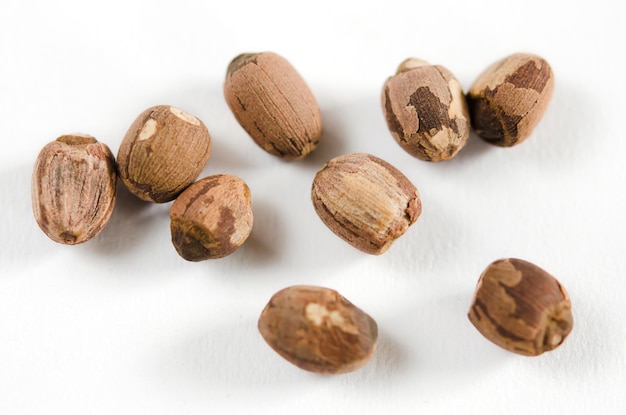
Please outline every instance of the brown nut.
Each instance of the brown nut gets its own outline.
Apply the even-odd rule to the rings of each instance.
[[[224,257],[232,253],[244,243],[251,232],[253,224],[253,216],[250,191],[245,182],[236,176],[221,174],[203,178],[190,186],[177,197],[170,210],[172,243],[181,257],[189,261],[199,261]]]
[[[224,95],[229,106],[238,122],[261,148],[273,155],[289,160],[301,159],[315,149],[322,131],[322,124],[320,111],[314,96],[305,82],[293,66],[281,56],[271,52],[240,54],[229,65],[224,86]]]
[[[375,352],[378,331],[376,322],[367,314],[355,306],[336,291],[328,288],[312,286],[292,286],[276,292],[262,312],[258,321],[258,328],[265,341],[281,356],[301,369],[322,374],[339,374],[354,371],[366,365]]]
[[[488,340],[509,351],[523,355],[535,356],[554,349],[561,345],[572,329],[573,323],[570,300],[566,291],[554,277],[534,264],[520,259],[509,258],[496,261],[489,265],[480,277],[468,315],[471,322]]]
[[[550,101],[554,87],[554,76],[550,66],[547,61],[537,55],[518,53],[507,57],[491,65],[477,78],[469,90],[467,96],[473,128],[480,137],[493,144],[504,147],[509,147],[520,143],[530,136],[542,117]]]
[[[388,127],[393,136],[403,149],[417,158],[428,161],[440,161],[452,158],[465,146],[470,134],[469,114],[463,90],[459,82],[448,69],[439,65],[431,65],[419,59],[409,58],[400,64],[396,74],[385,82],[382,94],[382,106]]]
[[[177,108],[165,105],[160,105],[149,108],[140,114],[131,125],[120,146],[117,157],[120,178],[131,193],[145,201],[161,203],[173,200],[198,177],[205,166],[211,153],[211,138],[207,129],[201,120]]]
[[[421,212],[421,201],[416,187],[398,170],[387,162],[369,154],[355,153],[333,158],[316,174],[312,187],[312,199],[315,210],[321,219],[331,231],[356,248],[367,253],[376,255],[384,253],[396,239],[403,235],[418,218]]]
[[[106,145],[97,141],[93,136],[74,134],[62,136],[45,146],[40,152],[35,164],[31,184],[31,195],[33,212],[37,223],[46,235],[56,242],[70,245],[82,243],[92,238],[102,230],[110,219],[116,200],[116,192],[117,174],[114,156]]]

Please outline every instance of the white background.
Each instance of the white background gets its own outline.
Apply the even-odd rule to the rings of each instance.
[[[623,414],[626,409],[626,273],[625,118],[624,23],[611,2],[395,1],[228,2],[158,1],[2,1],[0,8],[0,154],[0,414],[217,414],[221,413],[334,414],[541,414],[568,413]],[[190,264],[179,257],[170,242],[168,206],[142,203],[120,187],[118,204],[108,225],[98,237],[80,246],[62,246],[51,241],[38,229],[31,212],[29,176],[39,149],[60,135],[73,132],[91,133],[116,153],[126,129],[142,110],[156,104],[175,105],[203,119],[213,137],[213,153],[202,175],[227,172],[242,177],[252,189],[255,224],[251,237],[239,251],[221,260]],[[530,139],[515,148],[495,148],[472,135],[469,144],[451,161],[434,164],[415,159],[400,149],[387,130],[380,104],[381,87],[402,60],[412,55],[449,68],[466,88],[488,64],[518,50],[540,54],[552,64],[557,84],[548,111]],[[272,294],[286,286],[303,283],[333,287],[377,320],[380,331],[378,352],[364,369],[342,376],[321,376],[299,370],[273,352],[257,332],[257,318]],[[332,157],[355,151],[372,153],[395,165],[420,189],[424,209],[419,221],[382,256],[369,256],[344,243],[324,226],[313,210],[309,191],[314,174]],[[325,131],[317,151],[301,162],[285,162],[261,151],[237,124],[221,95],[227,64],[239,53],[272,50],[286,57],[308,82],[321,107]],[[555,274],[571,295],[575,320],[574,332],[558,350],[533,358],[514,355],[491,344],[473,328],[466,316],[478,276],[492,260],[519,256]]]

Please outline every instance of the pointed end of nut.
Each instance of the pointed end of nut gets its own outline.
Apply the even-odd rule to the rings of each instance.
[[[243,53],[234,58],[230,63],[227,69],[228,76],[232,76],[232,74],[242,67],[250,63],[256,63],[257,58],[260,53]]]
[[[424,66],[430,66],[430,64],[426,61],[421,59],[415,58],[409,58],[407,59],[406,59],[399,65],[397,69],[396,74],[404,73],[416,68]]]

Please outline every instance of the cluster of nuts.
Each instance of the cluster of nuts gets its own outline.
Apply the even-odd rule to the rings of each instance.
[[[37,158],[32,178],[32,205],[36,221],[49,238],[62,244],[78,244],[93,238],[106,226],[115,205],[117,177],[137,197],[147,202],[162,203],[173,201],[169,214],[172,243],[180,257],[192,262],[228,256],[246,241],[253,227],[251,192],[244,180],[224,173],[198,179],[211,154],[211,136],[201,120],[175,107],[160,105],[146,109],[133,121],[121,143],[117,156],[93,137],[81,134],[65,135],[44,147]],[[518,53],[505,58],[485,69],[465,95],[459,82],[447,68],[412,58],[405,60],[383,85],[382,108],[390,133],[403,149],[421,160],[440,161],[454,157],[466,144],[472,128],[482,139],[499,146],[514,146],[529,137],[545,111],[553,89],[553,74],[547,62],[538,56]],[[317,215],[331,231],[357,249],[374,256],[382,254],[419,219],[422,205],[417,188],[406,176],[388,162],[369,154],[353,153],[331,159],[315,174],[310,195]],[[302,369],[322,373],[346,373],[362,367],[370,360],[376,348],[377,324],[371,317],[330,288],[294,285],[276,293],[262,312],[258,324],[261,335],[278,354]],[[304,158],[316,148],[322,132],[320,108],[307,84],[287,60],[273,52],[238,55],[228,66],[223,95],[237,121],[261,149],[289,161]],[[572,329],[571,303],[565,290],[555,278],[542,269],[523,260],[510,258],[492,262],[480,277],[469,312],[469,320],[487,339],[507,350],[524,355],[537,355],[559,346]]]

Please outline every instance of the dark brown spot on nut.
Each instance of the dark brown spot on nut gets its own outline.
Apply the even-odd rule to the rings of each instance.
[[[470,129],[469,114],[462,88],[450,71],[439,65],[434,66],[420,60],[408,59],[400,65],[398,72],[387,80],[383,88],[382,101],[383,109],[389,130],[402,148],[417,158],[428,161],[440,161],[454,157],[468,141]]]
[[[524,355],[535,356],[558,347],[570,333],[573,326],[570,300],[566,291],[554,277],[535,265],[523,260],[511,258],[496,261],[489,265],[480,277],[468,316],[471,322],[487,339],[507,350]]]
[[[476,79],[467,94],[467,100],[470,110],[472,125],[478,135],[487,141],[499,146],[509,147],[520,143],[530,136],[542,117],[550,101],[554,85],[554,76],[548,63],[540,57],[535,55],[518,53],[507,57],[491,65]]]
[[[215,175],[204,178],[193,184],[177,197],[170,210],[172,243],[181,257],[190,261],[199,261],[224,257],[232,253],[243,244],[250,234],[253,223],[253,217],[250,192],[248,187],[240,178],[229,175]]]

